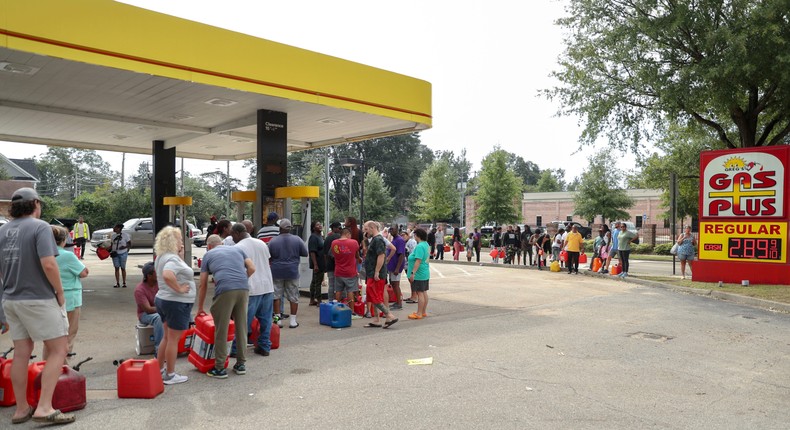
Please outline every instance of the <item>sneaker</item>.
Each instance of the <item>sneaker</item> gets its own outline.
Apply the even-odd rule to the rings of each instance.
[[[355,314],[352,313],[352,320],[356,320],[364,318],[363,317],[359,315]]]
[[[173,374],[168,374],[163,377],[163,383],[166,385],[172,385],[187,382],[188,378],[187,376],[182,375],[175,373],[171,373]]]
[[[245,364],[237,363],[233,366],[233,371],[238,375],[245,375],[246,373],[246,368]]]
[[[225,379],[229,376],[228,375],[225,369],[221,369],[211,368],[206,374],[207,376],[219,379]]]
[[[298,322],[294,324],[290,324],[289,327],[290,328],[292,329],[295,328],[299,327],[299,323]]]
[[[395,310],[402,310],[402,305],[395,304],[391,304],[393,305],[390,305],[390,309]]]
[[[276,321],[278,327],[282,328],[283,326],[283,324],[282,319],[278,319],[277,322]]]
[[[268,356],[270,355],[270,351],[267,351],[261,348],[255,346],[254,353],[263,356]]]

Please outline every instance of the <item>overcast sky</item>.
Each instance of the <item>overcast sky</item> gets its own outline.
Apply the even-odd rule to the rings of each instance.
[[[536,163],[541,168],[565,168],[568,182],[581,173],[594,148],[586,148],[572,156],[579,146],[578,139],[581,130],[575,117],[555,118],[558,105],[538,96],[538,91],[557,84],[548,76],[557,66],[557,58],[563,51],[562,30],[553,23],[563,14],[564,0],[500,1],[455,1],[407,0],[391,1],[345,0],[337,1],[299,0],[274,2],[259,0],[127,0],[126,3],[400,73],[431,82],[433,91],[433,128],[421,133],[422,142],[434,150],[451,150],[458,154],[465,147],[475,170],[479,170],[481,160],[496,145]],[[1,152],[12,157],[29,157],[45,152],[45,146],[20,145]],[[225,162],[187,161],[186,170],[193,172],[225,170]],[[151,157],[127,154],[126,175],[133,174],[139,163]],[[121,154],[100,153],[117,170],[121,170]],[[241,167],[241,162],[233,162],[231,168]]]

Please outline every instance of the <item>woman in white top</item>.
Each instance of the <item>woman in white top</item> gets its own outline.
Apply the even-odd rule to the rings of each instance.
[[[165,333],[161,341],[157,358],[162,372],[163,382],[168,385],[186,382],[188,377],[175,373],[175,364],[177,356],[179,339],[183,331],[189,327],[192,308],[195,300],[196,292],[193,268],[183,261],[184,253],[184,246],[182,234],[179,228],[169,226],[164,228],[157,234],[154,249],[156,255],[155,266],[159,287],[155,302],[156,308],[162,321]]]

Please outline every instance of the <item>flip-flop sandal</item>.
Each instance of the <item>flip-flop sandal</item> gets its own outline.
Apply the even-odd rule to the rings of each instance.
[[[30,420],[33,416],[33,414],[35,410],[34,408],[30,407],[26,415],[22,417],[14,418],[12,418],[12,424],[21,424],[26,422]]]
[[[383,327],[379,324],[369,323],[363,326],[366,328],[379,328]]]
[[[407,318],[412,319],[422,319],[422,316],[421,316],[416,313],[413,313],[407,316],[409,317]]]
[[[396,318],[390,321],[385,322],[385,323],[383,328],[386,329],[388,328],[394,324],[398,322],[398,318]]]
[[[42,417],[32,417],[33,422],[52,424],[64,424],[74,422],[75,418],[74,414],[64,414],[59,410],[55,410],[52,414]]]
[[[416,304],[419,302],[409,299],[408,299],[403,302],[407,303],[412,304]]]

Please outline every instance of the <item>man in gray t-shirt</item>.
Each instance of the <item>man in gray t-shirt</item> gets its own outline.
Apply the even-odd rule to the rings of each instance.
[[[232,317],[235,322],[235,337],[246,346],[247,334],[247,314],[249,287],[248,278],[256,271],[253,262],[240,247],[222,245],[222,239],[215,234],[208,237],[206,241],[207,252],[203,258],[198,293],[198,314],[204,314],[204,306],[208,285],[208,274],[212,274],[216,283],[213,301],[210,309],[215,325],[215,367],[207,372],[208,376],[222,379],[227,378],[225,363],[228,353],[227,333],[229,322]],[[246,373],[245,347],[239,347],[236,354],[236,364],[232,367],[235,373],[242,375]]]
[[[64,306],[65,300],[56,258],[58,253],[53,234],[48,224],[38,219],[41,214],[41,201],[36,191],[30,188],[20,188],[13,193],[9,215],[14,219],[0,228],[0,276],[4,287],[0,323],[3,333],[10,328],[16,357],[30,357],[36,341],[43,341],[47,352],[45,365],[41,375],[41,397],[34,412],[27,402],[24,394],[27,389],[27,360],[14,360],[11,366],[11,378],[17,401],[12,423],[21,423],[30,420],[54,423],[67,423],[75,420],[74,415],[56,412],[52,405],[52,395],[60,373],[59,369],[65,362],[67,351],[68,320]]]

